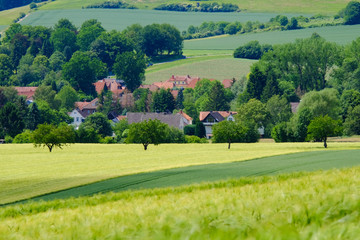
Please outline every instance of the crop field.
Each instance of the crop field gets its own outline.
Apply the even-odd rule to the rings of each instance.
[[[360,167],[354,167],[346,169],[323,171],[308,173],[297,173],[258,177],[233,179],[224,181],[172,188],[123,192],[62,200],[22,204],[0,208],[0,239],[160,239],[321,239],[358,239],[360,234],[359,221],[360,196],[359,192],[360,178]]]
[[[360,149],[360,143],[331,143],[328,150],[324,150],[321,143],[283,143],[279,144],[271,143],[241,144],[233,144],[231,150],[228,150],[226,144],[162,144],[158,146],[150,146],[147,151],[142,150],[142,146],[134,144],[128,145],[76,144],[66,148],[49,153],[46,149],[33,148],[32,144],[14,145],[0,145],[0,204],[12,202],[44,194],[120,176],[174,168],[217,163],[225,163],[241,161],[264,157],[291,153],[313,151],[323,151],[354,149]]]
[[[339,44],[347,44],[356,39],[360,36],[360,25],[355,25],[351,26],[339,26],[315,28],[302,29],[298,30],[286,31],[278,31],[258,33],[253,33],[238,35],[221,37],[205,39],[197,39],[184,41],[184,51],[195,50],[210,50],[214,49],[223,50],[233,50],[240,46],[245,44],[250,41],[256,40],[263,44],[281,44],[286,43],[293,42],[297,39],[310,37],[313,33],[317,33],[328,41],[335,42]]]
[[[320,13],[325,14],[335,14],[341,9],[345,7],[350,0],[334,0],[330,1],[326,0],[319,0],[315,1],[311,0],[244,0],[240,1],[236,0],[216,0],[216,2],[221,3],[223,2],[237,4],[242,10],[254,12],[271,12],[294,13],[309,13],[316,14]],[[102,3],[103,0],[58,0],[49,2],[41,8],[45,10],[70,9],[80,9],[88,5],[96,3]],[[165,2],[162,0],[125,0],[125,2],[132,4],[141,9],[151,9]],[[180,0],[167,0],[166,3],[184,3]]]
[[[131,25],[137,23],[144,26],[154,23],[168,23],[175,26],[181,31],[186,30],[190,25],[199,26],[202,22],[209,21],[217,22],[220,21],[226,21],[231,22],[238,21],[242,22],[251,21],[255,21],[266,22],[277,15],[273,13],[214,13],[192,12],[176,12],[166,11],[144,10],[120,9],[77,9],[73,10],[63,10],[37,11],[33,13],[21,23],[25,25],[31,25],[54,26],[57,21],[62,18],[66,18],[73,22],[76,26],[80,27],[83,22],[89,19],[96,19],[101,22],[103,27],[108,30],[122,30]],[[288,16],[294,16],[294,14],[288,14]]]
[[[197,76],[201,78],[216,79],[221,81],[224,79],[230,79],[234,78],[238,79],[242,77],[247,75],[250,71],[250,66],[257,61],[252,60],[240,59],[233,58],[232,56],[217,56],[213,57],[196,57],[177,61],[169,63],[158,64],[151,67],[147,69],[146,74],[146,79],[145,84],[150,84],[154,82],[162,81],[166,81],[173,75],[184,75]]]

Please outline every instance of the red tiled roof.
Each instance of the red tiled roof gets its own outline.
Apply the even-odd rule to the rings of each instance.
[[[223,118],[227,118],[228,116],[237,114],[237,112],[229,111],[211,111],[214,112],[219,113]],[[200,112],[199,116],[199,120],[202,121],[209,115],[210,111],[202,111],[204,112]]]
[[[225,79],[222,81],[222,85],[223,83],[224,88],[229,88],[233,85],[234,81],[231,79]]]
[[[37,88],[38,87],[15,87],[15,88],[20,96],[26,96],[27,100],[28,99],[32,98],[35,93],[35,92]]]
[[[153,84],[149,85],[141,85],[139,88],[149,89],[151,92],[157,91],[159,88],[159,87]]]
[[[96,98],[90,102],[75,102],[75,107],[78,108],[82,111],[85,109],[96,109],[97,107],[98,99]]]
[[[122,85],[114,79],[102,79],[93,84],[95,87],[97,93],[100,94],[103,90],[105,86],[106,85],[109,91],[113,92],[114,94],[118,94],[123,92],[124,91],[124,87],[122,87]]]

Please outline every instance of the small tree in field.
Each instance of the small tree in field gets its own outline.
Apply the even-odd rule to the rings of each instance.
[[[333,136],[339,134],[341,131],[341,121],[339,120],[335,120],[330,117],[327,115],[323,116],[321,116],[317,117],[311,121],[308,127],[308,139],[316,141],[323,141],[324,143],[324,147],[327,148],[327,139],[329,136]]]
[[[245,134],[241,134],[239,126],[233,121],[222,121],[219,123],[214,125],[213,128],[213,133],[214,137],[213,141],[216,142],[227,142],[228,144],[228,149],[230,149],[230,147],[231,143],[235,140],[240,138],[241,136],[239,135],[243,135]]]
[[[144,150],[147,150],[148,145],[151,144],[157,145],[165,140],[167,124],[162,123],[158,120],[157,119],[153,120],[149,119],[142,122],[136,123],[131,124],[130,127],[126,141],[126,143],[139,143],[143,144],[144,148]]]
[[[52,151],[53,147],[57,147],[61,149],[68,144],[76,142],[75,141],[75,133],[72,127],[67,125],[68,124],[62,124],[58,127],[54,125],[50,124],[40,124],[34,132],[33,131],[32,138],[35,147],[48,147],[50,153]]]

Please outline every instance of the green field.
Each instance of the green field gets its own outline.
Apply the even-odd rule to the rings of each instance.
[[[143,151],[141,145],[130,145],[76,144],[62,150],[55,150],[52,154],[45,149],[33,148],[32,144],[16,145],[12,144],[6,145],[0,145],[0,197],[0,204],[12,202],[52,192],[120,176],[152,171],[198,165],[217,163],[226,163],[284,154],[319,150],[325,151],[321,143],[284,143],[280,144],[270,143],[257,143],[255,144],[233,144],[231,151],[227,149],[226,144],[164,144],[157,146],[150,146],[147,151]],[[331,143],[328,150],[360,149],[360,143]]]
[[[154,23],[168,23],[177,27],[181,31],[186,30],[191,25],[199,26],[202,22],[209,21],[217,22],[220,21],[226,21],[231,22],[238,21],[242,22],[251,21],[255,21],[266,22],[277,15],[273,13],[218,13],[186,12],[175,12],[165,11],[143,10],[116,9],[78,9],[74,10],[63,10],[37,11],[33,13],[21,23],[27,25],[32,25],[53,26],[60,18],[66,18],[73,22],[76,26],[80,27],[83,22],[89,19],[96,19],[101,22],[103,27],[108,30],[124,30],[127,26],[138,23],[144,26]],[[295,16],[291,14],[287,16]]]
[[[147,69],[146,74],[146,79],[145,84],[150,84],[154,82],[162,81],[166,81],[173,75],[189,75],[194,77],[196,76],[201,78],[216,79],[221,81],[224,79],[230,79],[234,78],[238,79],[242,77],[247,75],[250,71],[250,66],[257,61],[252,60],[236,59],[228,55],[223,56],[205,57],[197,57],[180,60],[174,62],[158,64],[151,67]]]
[[[286,31],[278,31],[258,33],[252,33],[240,35],[220,37],[215,38],[203,39],[188,40],[184,42],[184,51],[193,50],[211,50],[215,49],[222,50],[233,50],[242,45],[250,41],[257,40],[262,44],[280,44],[292,42],[296,39],[303,38],[308,38],[315,32],[319,34],[323,37],[328,41],[335,42],[341,44],[347,44],[356,39],[360,36],[360,25],[355,25],[351,26],[339,26],[315,28],[302,29],[298,30]]]
[[[360,167],[354,167],[347,169],[305,173],[285,174],[269,177],[242,178],[212,183],[174,188],[123,192],[74,199],[24,204],[0,208],[0,239],[160,239],[320,239],[359,239],[360,234],[359,221],[360,196],[359,192],[360,178]]]
[[[15,18],[19,17],[20,12],[28,13],[30,9],[29,10],[29,6],[23,6],[25,7],[21,7],[8,10],[0,11],[0,25],[3,25],[1,26],[0,27],[0,31],[2,30],[12,23]]]
[[[319,0],[315,1],[311,0],[244,0],[240,1],[236,0],[217,0],[214,2],[223,3],[231,3],[239,5],[240,9],[253,12],[266,12],[299,13],[310,13],[315,14],[319,13],[326,14],[335,14],[341,9],[345,7],[350,0]],[[70,9],[79,9],[85,6],[95,3],[102,3],[104,0],[57,0],[44,5],[41,9],[47,10]],[[124,1],[143,9],[151,9],[165,2],[168,3],[183,3],[184,1],[178,0],[169,0],[165,1],[161,0],[126,0]],[[187,2],[191,3],[190,1],[186,1]]]

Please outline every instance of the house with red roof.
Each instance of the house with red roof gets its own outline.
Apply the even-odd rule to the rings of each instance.
[[[38,87],[14,87],[16,91],[17,91],[19,96],[26,96],[26,101],[28,101],[32,102],[34,99],[33,100],[33,95],[34,95],[37,88]]]
[[[203,111],[205,112],[200,112],[199,117],[200,122],[202,122],[205,128],[206,138],[210,139],[213,136],[212,131],[212,126],[220,122],[225,120],[230,121],[235,121],[234,115],[238,114],[236,113],[238,112],[226,111]]]
[[[96,87],[95,88],[96,91],[99,95],[105,88],[105,86],[110,91],[117,97],[120,97],[123,93],[126,88],[124,82],[125,81],[115,79],[105,78],[103,79],[98,81],[92,84]]]
[[[96,112],[97,106],[98,108],[99,100],[96,98],[90,102],[85,102],[87,101],[81,102],[75,102],[75,107],[81,115],[85,118],[90,115]]]

